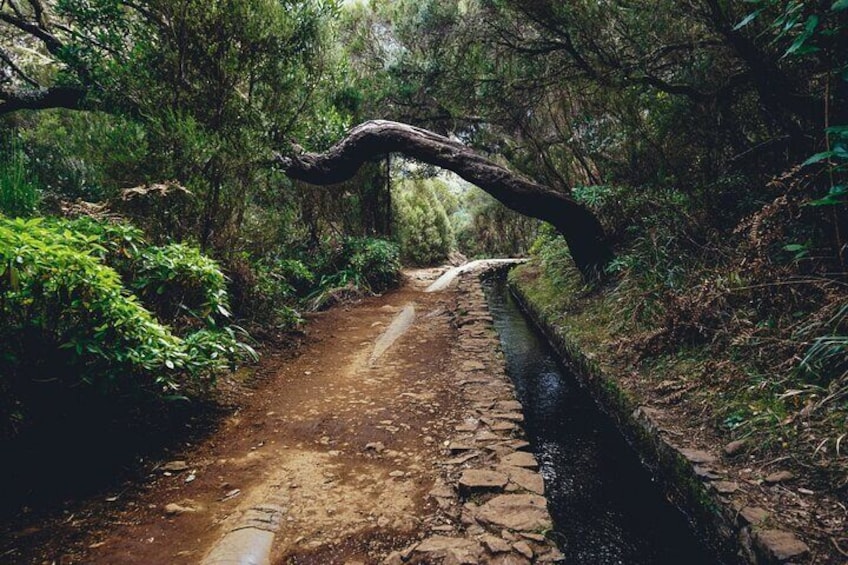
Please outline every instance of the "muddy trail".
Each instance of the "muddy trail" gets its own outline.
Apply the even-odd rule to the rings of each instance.
[[[140,483],[86,502],[40,524],[16,523],[17,531],[4,531],[0,563],[142,563],[343,563],[458,562],[509,563],[550,562],[561,556],[541,534],[551,528],[537,466],[522,437],[520,405],[503,370],[503,361],[474,269],[466,269],[456,282],[450,274],[429,292],[425,291],[445,270],[408,272],[406,285],[396,291],[316,315],[309,325],[308,337],[297,358],[282,363],[269,360],[274,374],[260,382],[240,408],[227,417],[214,435],[150,465]]]

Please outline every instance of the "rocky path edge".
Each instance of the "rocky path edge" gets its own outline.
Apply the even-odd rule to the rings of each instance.
[[[465,411],[450,437],[444,441],[443,458],[439,463],[441,471],[429,495],[437,504],[437,515],[426,520],[432,524],[429,536],[387,556],[382,562],[386,565],[431,563],[512,565],[561,562],[565,557],[546,535],[552,530],[552,523],[544,493],[544,482],[524,434],[522,409],[506,371],[505,361],[480,282],[481,272],[496,266],[483,264],[477,268],[465,269],[458,274],[456,301],[453,308],[458,337],[451,354],[456,359],[454,377],[464,401]]]

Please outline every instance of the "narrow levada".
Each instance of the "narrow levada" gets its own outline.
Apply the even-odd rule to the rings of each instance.
[[[525,428],[544,477],[547,497],[555,526],[554,534],[561,549],[571,563],[599,565],[680,565],[702,565],[721,563],[693,533],[685,516],[667,501],[647,470],[607,416],[600,412],[587,392],[582,390],[574,376],[559,362],[556,354],[520,308],[509,292],[504,276],[495,274],[484,283],[489,304],[507,361],[507,370],[516,387],[518,398],[524,406]]]

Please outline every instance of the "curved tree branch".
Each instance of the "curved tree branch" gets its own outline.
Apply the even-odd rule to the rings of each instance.
[[[458,142],[424,129],[397,122],[378,120],[363,123],[353,128],[343,140],[322,154],[299,152],[277,156],[286,176],[313,184],[325,185],[339,183],[352,177],[364,162],[388,153],[401,153],[409,157],[450,170],[484,190],[508,207],[520,213],[546,221],[554,225],[567,241],[573,258],[585,278],[594,280],[601,277],[604,268],[613,256],[599,221],[589,210],[569,196],[525,178],[486,158]]]

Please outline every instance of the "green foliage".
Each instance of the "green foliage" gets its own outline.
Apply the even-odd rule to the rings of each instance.
[[[340,271],[353,273],[352,279],[358,286],[362,286],[374,293],[380,293],[390,288],[399,282],[401,264],[399,258],[399,250],[397,245],[390,241],[373,238],[348,238],[342,248],[342,254],[346,259],[346,266]]]
[[[471,188],[464,195],[461,206],[462,212],[454,222],[459,250],[467,256],[493,257],[502,256],[525,256],[536,237],[539,221],[520,214],[509,209],[488,194],[477,188]]]
[[[442,196],[449,191],[442,181],[434,178],[424,180],[407,180],[400,183],[396,190],[396,212],[395,216],[402,257],[407,262],[417,265],[432,265],[443,261],[454,247],[454,234],[443,203],[446,199]]]
[[[265,258],[251,263],[246,255],[237,262],[238,267],[232,264],[234,278],[238,281],[236,294],[239,298],[239,310],[241,315],[249,319],[251,323],[283,330],[296,328],[302,324],[303,320],[297,310],[300,299],[306,296],[313,287],[315,280],[313,273],[301,262],[295,259]]]
[[[29,171],[29,164],[20,142],[15,135],[4,142],[0,137],[0,212],[13,217],[26,217],[35,213],[40,201],[40,191],[38,186]]]
[[[170,244],[162,247],[151,247],[142,251],[131,282],[131,287],[136,290],[143,302],[155,312],[159,318],[174,324],[181,316],[186,315],[215,326],[215,320],[230,317],[225,277],[215,261],[200,253],[199,249],[182,244]]]
[[[48,195],[70,200],[101,201],[116,196],[118,190],[141,183],[150,164],[147,160],[150,149],[147,144],[147,133],[141,122],[101,112],[80,113],[55,111],[46,111],[26,117],[20,134],[29,159],[29,169]]]
[[[319,310],[350,297],[355,297],[370,293],[380,293],[396,285],[400,280],[400,254],[398,245],[386,240],[364,237],[352,237],[344,239],[340,245],[328,245],[319,256],[314,272],[319,275],[317,287],[308,297],[311,309]]]
[[[116,236],[102,244],[92,221],[0,219],[0,334],[0,359],[4,360],[1,386],[7,398],[5,410],[27,415],[48,400],[39,383],[54,383],[51,394],[61,394],[60,390],[94,390],[113,395],[145,391],[168,396],[179,390],[201,392],[213,383],[216,371],[256,354],[236,339],[233,329],[212,327],[180,338],[142,306],[137,297],[129,293],[117,271],[102,262],[136,235],[133,229],[101,226],[102,232]],[[141,254],[148,286],[136,285],[146,294],[159,288],[152,285],[165,283],[165,289],[190,290],[200,296],[206,309],[227,303],[222,291],[223,277],[210,261],[180,245]],[[166,264],[175,270],[176,277],[169,277],[160,267]],[[211,289],[197,289],[197,283],[210,284]]]
[[[547,223],[542,223],[539,228],[537,237],[529,250],[530,255],[538,258],[547,277],[558,286],[568,286],[566,266],[570,264],[570,253],[566,243],[553,226]]]

